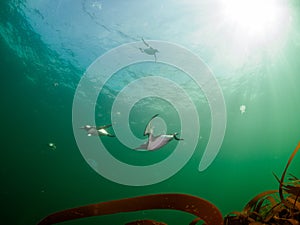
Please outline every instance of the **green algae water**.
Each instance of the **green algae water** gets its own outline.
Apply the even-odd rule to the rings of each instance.
[[[300,6],[298,1],[245,1],[244,5],[234,1],[209,0],[193,1],[162,1],[34,0],[4,0],[0,2],[1,106],[1,189],[1,224],[35,224],[48,214],[65,209],[93,203],[158,193],[184,193],[204,198],[218,207],[223,215],[233,211],[240,211],[251,198],[263,191],[277,189],[279,185],[272,173],[280,176],[290,155],[300,140],[300,89],[300,62]],[[62,224],[121,224],[140,219],[152,219],[170,224],[188,224],[194,217],[181,212],[153,210],[76,220]],[[146,142],[148,137],[142,135],[148,122],[156,113],[160,116],[155,127],[165,134],[177,133],[183,141],[174,140],[156,151],[134,151],[135,141],[130,147],[124,144],[128,132],[118,126],[125,120],[131,135]],[[108,130],[117,137],[89,137],[79,126],[90,125],[102,126],[112,124]],[[105,150],[119,162],[136,167],[121,175],[114,163],[98,158],[98,148],[93,148],[101,141],[100,151]],[[217,88],[205,79],[200,88],[196,80],[204,76],[201,71],[193,77],[182,68],[196,68],[201,65],[218,84]],[[217,154],[204,170],[199,171],[199,164],[210,142],[221,144],[210,151]],[[88,76],[90,69],[110,56],[115,51],[121,54],[116,54],[110,63],[97,67],[95,80]],[[185,163],[173,174],[173,167],[165,160],[179,153],[178,161],[185,159]],[[105,70],[112,68],[112,62],[124,62],[128,63],[117,68],[107,79],[98,82]],[[296,176],[300,176],[300,157],[296,156],[288,171]],[[183,48],[199,60],[196,66],[179,53]],[[212,131],[215,126],[224,128],[224,132],[213,137]],[[143,177],[144,169],[162,162],[160,169],[147,170]],[[166,63],[172,57],[181,63],[174,65]],[[156,57],[147,51],[150,47],[157,48]],[[173,45],[171,49],[176,54],[168,54],[163,48]],[[173,175],[152,182],[166,172]],[[181,98],[179,89],[188,96],[189,102]],[[224,108],[213,103],[220,98],[219,91]],[[176,106],[192,113],[185,116]],[[130,46],[122,54],[118,51],[123,46]],[[141,61],[134,60],[135,54],[140,54]],[[99,168],[106,168],[108,174],[104,175]],[[87,111],[92,111],[92,119],[87,117]],[[137,86],[126,87],[140,81]],[[145,78],[151,78],[151,86]],[[167,79],[171,85],[163,85]],[[78,99],[79,107],[73,107]],[[91,100],[96,92],[96,101]],[[155,93],[165,93],[161,97]],[[186,126],[185,121],[193,122]],[[53,142],[55,149],[48,144]],[[79,89],[85,85],[90,88]],[[118,98],[121,105],[116,105]]]

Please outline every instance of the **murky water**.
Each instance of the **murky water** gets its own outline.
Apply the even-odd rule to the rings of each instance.
[[[280,175],[292,151],[300,139],[299,62],[300,51],[299,14],[300,7],[298,1],[272,1],[270,5],[277,7],[271,16],[268,11],[261,12],[263,5],[246,20],[221,0],[207,1],[100,1],[96,0],[56,1],[41,0],[13,1],[0,2],[1,65],[1,121],[2,131],[1,184],[2,224],[35,224],[43,217],[53,212],[82,205],[134,196],[157,193],[187,193],[207,199],[216,205],[223,214],[240,210],[255,195],[263,191],[277,188],[278,184],[271,172]],[[149,218],[174,224],[188,224],[193,217],[182,213],[156,210],[101,217],[75,221],[69,224],[121,224],[138,219]],[[155,113],[160,115],[153,129],[160,134],[169,134],[178,132],[183,141],[174,140],[156,151],[136,151],[131,148],[139,145],[138,140],[148,141],[142,134],[148,122]],[[87,124],[99,126],[113,124],[108,130],[117,137],[89,137],[79,127]],[[211,148],[217,155],[205,171],[199,171],[198,166],[211,139],[212,143],[220,142],[220,148]],[[137,167],[133,170],[124,171],[124,176],[119,173],[114,164],[97,157],[104,148],[119,162]],[[109,64],[98,66],[92,77],[85,73],[93,62],[101,62],[112,54],[113,50],[122,46],[130,46]],[[211,80],[202,80],[202,87],[198,85],[197,78],[202,79],[205,73],[197,72],[194,79],[183,67],[194,68],[200,65],[207,69],[210,79],[215,79],[219,87],[212,85]],[[111,73],[107,80],[100,80],[106,69],[111,69],[114,61],[124,66]],[[173,169],[173,165],[179,171],[167,179],[161,178],[159,183],[152,181]],[[299,177],[299,156],[291,164],[290,172]],[[196,64],[179,53],[183,48],[199,60]],[[158,49],[156,63],[153,55],[139,49],[150,49]],[[212,128],[226,126],[225,133],[213,134]],[[74,99],[79,90],[80,107],[74,109]],[[178,46],[169,51],[163,51],[167,43]],[[213,105],[219,100],[225,104],[225,115],[221,107]],[[90,88],[80,89],[84,76]],[[179,61],[176,65],[165,63],[172,58]],[[259,12],[269,19],[258,20]],[[134,186],[123,184],[130,181],[141,185]],[[101,175],[102,168],[108,171],[108,176]],[[125,144],[134,136],[131,147]],[[161,163],[160,169],[148,167]],[[138,86],[125,87],[139,81]],[[215,91],[221,91],[222,99],[217,95]],[[140,57],[141,61],[134,61],[134,57]],[[120,105],[114,105],[118,97]],[[152,185],[142,185],[148,181]],[[97,97],[94,103],[91,96]],[[48,145],[53,142],[56,148]],[[183,168],[176,167],[178,162]],[[173,159],[169,165],[167,159]],[[188,100],[182,98],[186,95]]]

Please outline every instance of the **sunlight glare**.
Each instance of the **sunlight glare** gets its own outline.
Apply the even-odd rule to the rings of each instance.
[[[285,13],[282,6],[280,5],[278,0],[262,0],[264,1],[256,0],[223,0],[223,13],[225,20],[235,26],[240,32],[244,32],[245,35],[253,36],[257,36],[276,33],[282,24],[281,25],[283,14]]]

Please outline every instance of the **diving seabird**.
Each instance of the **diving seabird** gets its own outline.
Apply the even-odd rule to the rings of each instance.
[[[164,146],[172,140],[174,139],[178,141],[183,139],[177,137],[177,134],[179,133],[169,134],[163,134],[156,136],[153,135],[153,128],[154,128],[151,123],[151,122],[154,118],[158,116],[158,114],[155,114],[148,123],[146,127],[144,132],[144,136],[148,135],[148,139],[147,142],[136,148],[134,149],[136,150],[140,149],[151,150],[156,150]]]
[[[148,47],[146,48],[139,48],[142,53],[145,53],[149,55],[154,55],[155,61],[155,63],[157,59],[156,54],[156,53],[160,52],[156,49],[155,49],[152,47],[142,38],[143,43]]]
[[[86,126],[81,127],[81,129],[83,129],[87,131],[87,135],[90,136],[104,136],[115,137],[115,135],[108,133],[106,129],[107,129],[107,128],[112,126],[110,123],[109,125],[99,126],[95,127],[97,126],[84,125]]]

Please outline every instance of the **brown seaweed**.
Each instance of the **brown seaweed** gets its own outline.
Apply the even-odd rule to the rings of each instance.
[[[157,209],[162,209],[177,210],[186,212],[194,215],[200,218],[208,225],[223,225],[223,217],[218,208],[208,201],[204,199],[197,197],[185,194],[155,194],[151,195],[115,200],[107,202],[102,202],[65,210],[54,213],[46,217],[39,222],[38,225],[48,225],[71,220],[82,218],[112,214],[127,212],[131,212],[135,211]],[[151,224],[148,220],[147,222]]]
[[[264,192],[259,194],[249,201],[244,208],[242,212],[233,212],[227,215],[224,220],[224,225],[256,225],[260,224],[265,225],[300,225],[300,182],[298,178],[294,175],[290,175],[289,183],[284,182],[286,173],[288,168],[296,154],[300,148],[300,141],[297,146],[292,153],[288,161],[280,179],[274,174],[275,177],[279,183],[279,190],[273,190]]]
[[[285,168],[283,173],[281,177],[279,189],[279,193],[282,203],[285,204],[286,202],[284,198],[283,191],[283,187],[285,187],[284,182],[285,175],[290,164],[298,151],[299,151],[300,147],[300,141],[297,146],[291,155]]]
[[[167,225],[166,223],[154,221],[155,220],[150,220],[146,219],[148,220],[139,220],[127,223],[124,225]]]

